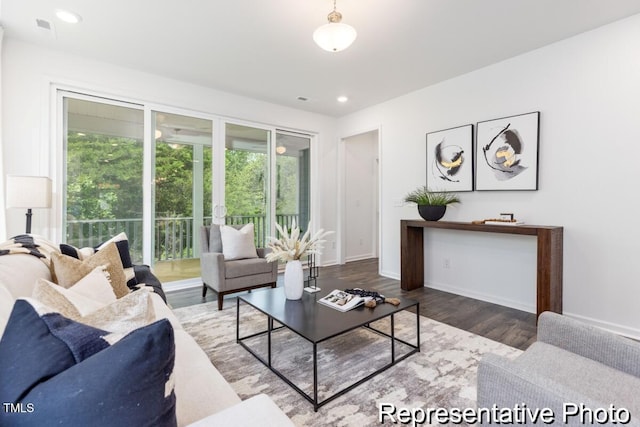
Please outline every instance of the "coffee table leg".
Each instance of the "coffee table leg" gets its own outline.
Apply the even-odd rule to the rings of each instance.
[[[391,314],[391,359],[392,363],[395,363],[395,329],[394,314]]]
[[[318,388],[317,365],[317,344],[313,342],[313,372],[314,394],[314,411],[317,412],[318,408]]]
[[[240,308],[240,299],[238,298],[236,299],[237,303],[236,323],[236,343],[239,343],[240,341],[240,336],[239,332],[240,328],[240,318],[239,314]]]
[[[272,356],[271,349],[271,343],[273,324],[273,319],[270,315],[268,318],[268,365],[270,368],[272,364],[271,361],[271,354]]]
[[[420,352],[420,322],[419,307],[419,303],[417,303],[416,306],[416,321],[417,347],[417,351]]]

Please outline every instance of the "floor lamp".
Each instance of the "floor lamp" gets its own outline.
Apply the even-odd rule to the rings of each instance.
[[[8,175],[6,182],[6,198],[7,208],[27,208],[26,219],[26,233],[31,234],[31,228],[32,208],[51,208],[51,181],[48,177],[36,176],[16,176]]]

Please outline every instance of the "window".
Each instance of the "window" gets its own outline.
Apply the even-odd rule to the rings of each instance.
[[[143,163],[143,109],[67,97],[63,101],[67,119],[64,140],[66,156],[65,191],[65,208],[66,242],[77,247],[95,246],[123,230],[129,237],[133,261],[142,263]]]
[[[271,128],[226,122],[219,118],[152,110],[147,106],[61,91],[58,96],[63,108],[62,120],[64,156],[63,177],[64,234],[66,242],[77,247],[94,247],[122,231],[127,234],[134,263],[151,264],[163,283],[200,279],[200,227],[214,222],[232,224],[254,223],[256,245],[262,247],[275,232],[274,222],[290,227],[294,219],[305,231],[310,218],[310,136]],[[224,130],[216,140],[214,129],[219,127]]]

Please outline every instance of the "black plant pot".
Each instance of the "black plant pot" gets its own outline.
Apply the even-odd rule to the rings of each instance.
[[[444,206],[422,205],[418,205],[418,209],[420,216],[424,219],[428,221],[437,221],[443,217],[445,213],[446,209],[446,205]]]

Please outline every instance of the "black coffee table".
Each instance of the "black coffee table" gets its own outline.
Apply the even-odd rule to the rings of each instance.
[[[278,288],[256,291],[237,298],[237,317],[236,338],[237,342],[312,404],[315,411],[321,406],[340,396],[413,354],[420,351],[419,324],[419,302],[401,298],[398,307],[388,303],[380,304],[372,309],[362,306],[344,313],[316,302],[334,289],[324,290],[315,294],[304,293],[301,300],[292,301],[286,300],[283,288]],[[318,398],[318,344],[345,333],[362,327],[390,338],[390,362],[320,402]],[[313,345],[313,392],[311,396],[297,386],[272,365],[272,333],[285,327],[299,335]],[[267,330],[240,337],[240,307],[242,301],[267,316]],[[416,318],[416,345],[395,337],[394,314],[407,309],[415,306]],[[266,359],[248,346],[244,340],[267,334],[267,354]],[[390,316],[390,334],[371,327],[371,323]],[[401,343],[409,348],[408,352],[400,356],[396,355],[395,343]],[[274,320],[282,325],[274,329]]]

